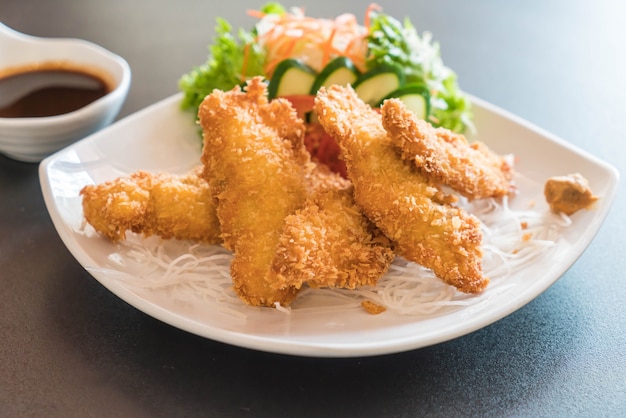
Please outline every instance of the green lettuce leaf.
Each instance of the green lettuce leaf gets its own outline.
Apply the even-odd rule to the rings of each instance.
[[[219,17],[217,21],[215,42],[210,46],[210,53],[206,63],[193,69],[188,73],[183,75],[179,81],[179,88],[184,93],[181,107],[197,113],[200,104],[206,95],[210,94],[215,89],[227,91],[242,83],[243,79],[256,75],[262,75],[265,58],[265,52],[259,45],[254,42],[254,31],[239,30],[236,36],[231,33],[233,27],[225,20]],[[247,50],[246,75],[242,73]]]
[[[431,35],[427,33],[420,37],[415,28],[407,18],[403,23],[388,15],[374,11],[370,18],[370,31],[368,37],[368,54],[366,64],[369,70],[382,65],[397,65],[403,68],[407,83],[420,83],[426,86],[431,93],[431,111],[433,118],[432,122],[438,126],[442,126],[457,132],[462,132],[472,127],[471,103],[464,93],[459,88],[456,74],[449,68],[445,66],[441,58],[439,45],[432,42]]]

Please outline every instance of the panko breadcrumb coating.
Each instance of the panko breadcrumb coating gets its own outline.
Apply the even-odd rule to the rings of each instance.
[[[185,175],[177,175],[166,173],[153,174],[145,171],[139,171],[125,177],[121,177],[98,185],[86,185],[81,191],[83,211],[86,221],[93,226],[95,230],[113,241],[123,240],[127,231],[149,236],[156,235],[165,239],[174,238],[184,240],[192,240],[211,244],[220,243],[220,229],[216,214],[216,208],[207,182],[199,176],[201,167]]]
[[[326,187],[316,191],[310,196],[302,209],[287,217],[273,266],[277,274],[278,286],[291,285],[299,287],[306,283],[312,287],[336,287],[352,289],[365,285],[374,286],[388,269],[394,257],[388,240],[362,213],[360,209],[353,201],[351,185],[342,188]]]
[[[319,90],[315,104],[315,110],[325,130],[337,140],[347,167],[348,176],[354,185],[354,199],[366,215],[392,241],[397,254],[431,269],[439,278],[463,292],[476,293],[484,289],[489,281],[482,273],[482,236],[479,219],[464,210],[450,205],[454,199],[446,195],[432,182],[401,159],[382,124],[381,115],[360,99],[351,87],[331,86]]]
[[[198,116],[203,129],[204,145],[201,161],[204,165],[203,176],[209,183],[217,203],[217,216],[219,220],[225,247],[233,252],[234,258],[231,264],[231,275],[236,293],[250,305],[260,306],[288,305],[296,296],[298,289],[293,286],[278,288],[274,286],[275,276],[270,267],[274,258],[285,218],[303,206],[307,195],[307,172],[311,170],[310,157],[303,144],[304,124],[287,100],[278,99],[268,102],[266,86],[259,77],[250,80],[244,90],[238,87],[228,92],[216,90],[205,98],[200,107]]]
[[[389,99],[384,102],[381,108],[383,126],[393,142],[400,150],[403,158],[414,162],[417,168],[431,180],[450,187],[469,199],[480,199],[490,197],[501,197],[511,193],[514,189],[511,183],[512,168],[505,158],[494,153],[484,144],[480,142],[469,143],[464,136],[443,128],[436,128],[426,121],[420,119],[398,99]]]

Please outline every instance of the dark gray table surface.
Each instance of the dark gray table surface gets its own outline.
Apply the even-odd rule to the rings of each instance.
[[[75,260],[58,237],[43,203],[36,164],[20,163],[0,155],[0,416],[243,416],[626,416],[625,222],[626,198],[623,182],[608,218],[588,249],[552,287],[517,312],[485,328],[449,342],[399,354],[355,359],[302,358],[253,351],[208,340],[163,324],[121,301],[92,278]],[[622,1],[539,0],[506,2],[492,0],[436,1],[382,2],[387,12],[398,17],[409,16],[418,29],[431,31],[441,45],[445,62],[457,71],[461,86],[467,91],[516,114],[611,163],[622,172],[626,166],[626,5]],[[133,72],[132,87],[120,118],[176,92],[178,76],[205,60],[216,16],[224,16],[236,27],[252,24],[244,10],[261,6],[261,2],[147,1],[3,0],[0,4],[0,20],[14,29],[40,36],[78,37],[91,40],[127,58]],[[363,12],[368,1],[302,1],[291,5],[303,5],[311,15],[331,17],[345,11]]]

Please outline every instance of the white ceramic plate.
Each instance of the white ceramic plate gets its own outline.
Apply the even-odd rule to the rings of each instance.
[[[541,206],[543,185],[549,176],[580,172],[588,179],[592,190],[601,198],[593,210],[579,212],[573,216],[574,223],[562,235],[548,257],[541,257],[531,266],[515,272],[507,280],[508,290],[486,295],[479,304],[426,317],[414,317],[387,312],[374,316],[357,309],[341,313],[281,312],[274,309],[248,307],[241,304],[240,311],[248,317],[242,320],[216,310],[212,304],[193,298],[182,301],[175,293],[135,288],[118,279],[116,272],[129,273],[124,266],[112,265],[110,257],[116,253],[116,246],[103,238],[81,232],[82,212],[79,191],[86,184],[100,183],[141,169],[182,173],[199,164],[200,146],[198,131],[190,115],[179,110],[180,95],[174,95],[48,157],[40,164],[40,179],[47,208],[62,240],[78,261],[103,285],[126,302],[159,320],[197,335],[238,346],[284,354],[325,357],[357,357],[400,352],[450,340],[486,326],[519,309],[547,289],[572,265],[590,243],[605,218],[617,189],[618,173],[613,167],[518,118],[480,100],[474,99],[478,138],[500,153],[512,153],[518,158],[516,168],[527,180],[515,199],[526,204],[533,199]]]

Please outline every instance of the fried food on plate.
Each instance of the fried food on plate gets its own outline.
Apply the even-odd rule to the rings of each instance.
[[[389,99],[384,102],[381,108],[383,126],[396,146],[400,149],[403,159],[414,161],[419,170],[435,182],[446,185],[470,199],[505,196],[513,191],[511,182],[512,168],[503,157],[493,152],[484,144],[480,142],[469,143],[464,136],[443,128],[436,128],[426,121],[420,119],[398,99]]]
[[[340,174],[334,171],[328,165],[321,163],[314,163],[312,169],[308,174],[307,178],[308,192],[309,195],[327,190],[337,190],[351,188],[352,184],[351,182]]]
[[[210,184],[217,202],[217,216],[219,220],[225,247],[233,252],[234,256],[231,266],[231,274],[235,290],[242,299],[251,305],[260,306],[288,305],[298,293],[296,287],[288,286],[279,289],[274,286],[275,275],[270,268],[277,249],[285,218],[302,207],[306,199],[308,189],[307,178],[312,166],[309,155],[303,144],[304,124],[290,104],[285,99],[278,99],[268,102],[265,83],[258,77],[249,81],[244,91],[238,87],[228,92],[216,90],[205,98],[200,107],[199,118],[203,130],[204,146],[201,159],[204,165],[203,175]]]
[[[199,176],[201,167],[183,175],[177,175],[166,173],[153,174],[145,171],[139,171],[125,177],[121,177],[98,185],[87,185],[80,192],[85,219],[95,230],[113,241],[124,240],[126,232],[130,231],[148,236],[157,235],[165,239],[174,238],[184,240],[192,240],[212,244],[220,242],[220,229],[216,214],[216,208],[207,182]]]
[[[482,273],[482,235],[478,219],[460,208],[449,205],[455,199],[445,194],[422,174],[417,172],[409,163],[402,160],[382,124],[381,115],[361,100],[351,87],[332,86],[319,90],[314,107],[320,121],[329,134],[338,141],[347,167],[348,176],[354,185],[354,199],[366,215],[393,243],[397,254],[431,269],[443,281],[466,293],[477,293],[485,288],[489,280]]]
[[[394,257],[388,240],[362,213],[360,209],[353,201],[351,183],[335,173],[318,174],[317,184],[302,208],[285,219],[285,225],[273,265],[273,269],[277,272],[277,286],[291,285],[299,288],[306,283],[312,287],[336,287],[354,289],[360,286],[375,285],[379,279],[388,269]],[[318,179],[325,176],[329,179]]]

